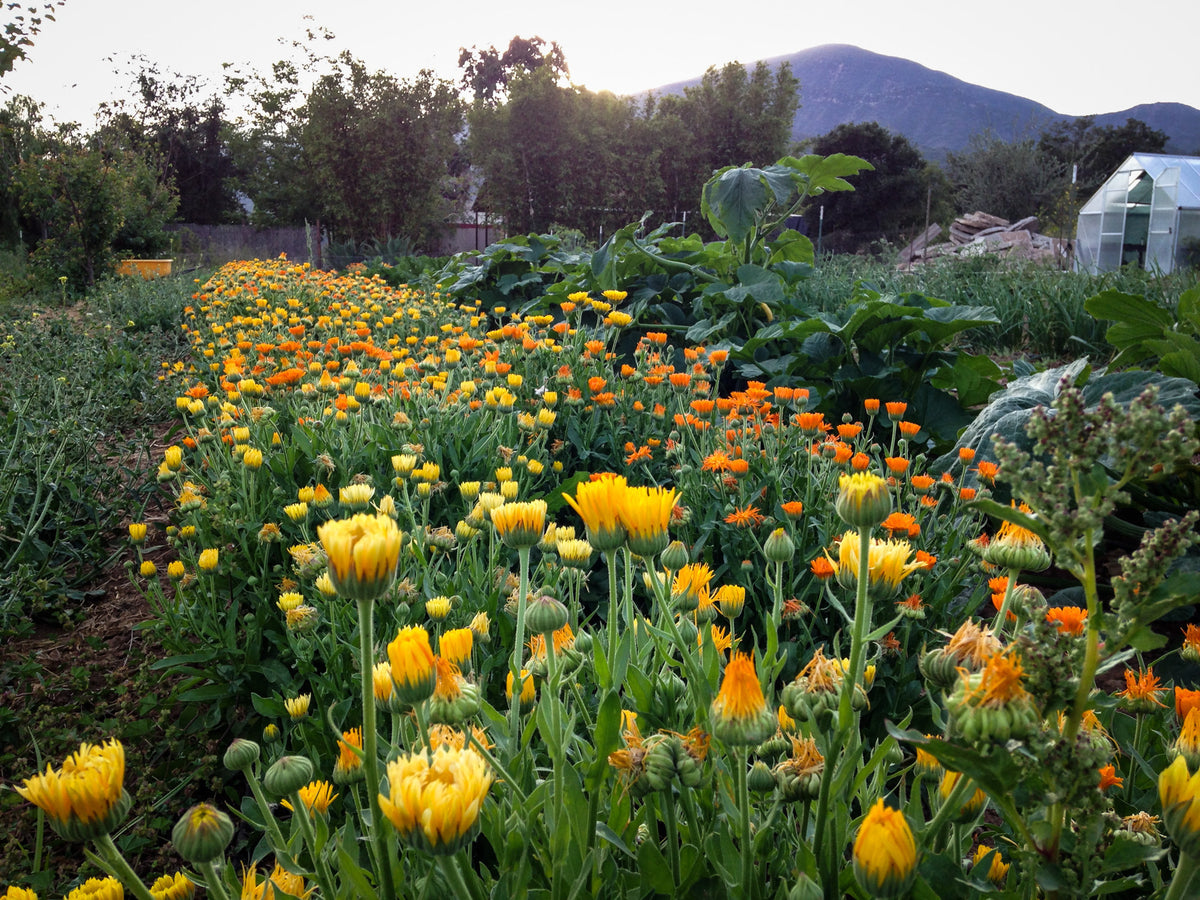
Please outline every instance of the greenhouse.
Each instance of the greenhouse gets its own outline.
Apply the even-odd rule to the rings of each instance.
[[[1185,263],[1185,258],[1200,253],[1200,157],[1136,153],[1131,155],[1083,206],[1078,218],[1076,264],[1077,271],[1096,274],[1132,264],[1151,271],[1168,272]]]

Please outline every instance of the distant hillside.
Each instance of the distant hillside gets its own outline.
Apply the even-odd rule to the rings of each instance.
[[[880,55],[851,45],[828,44],[764,61],[773,67],[787,61],[800,82],[801,105],[794,120],[792,134],[798,140],[823,134],[842,123],[874,121],[893,132],[903,134],[930,159],[943,160],[947,151],[962,151],[973,134],[989,129],[1004,138],[1035,137],[1051,122],[1075,119],[1026,98],[974,85],[903,58]],[[1119,125],[1134,117],[1168,134],[1168,151],[1200,154],[1200,110],[1178,103],[1142,104],[1123,111],[1096,115],[1097,125]],[[653,89],[655,94],[678,93],[701,80],[697,78]]]

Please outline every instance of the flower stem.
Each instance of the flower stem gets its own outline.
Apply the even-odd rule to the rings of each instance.
[[[380,781],[378,757],[376,710],[373,683],[374,659],[373,600],[363,600],[358,602],[359,634],[359,649],[363,714],[363,754],[366,773],[366,789],[371,812],[371,838],[380,872],[381,885],[385,896],[395,896],[395,889],[382,826],[382,815],[378,800]]]
[[[612,550],[605,553],[609,582],[609,598],[607,628],[607,652],[608,683],[601,686],[607,689],[614,687],[616,683],[615,662],[617,643],[617,594],[616,569],[616,551]]]
[[[510,661],[510,670],[513,678],[512,697],[510,708],[510,731],[513,743],[512,750],[514,757],[519,748],[521,736],[520,703],[519,697],[523,689],[523,681],[521,675],[521,665],[524,647],[525,631],[525,619],[529,581],[528,575],[530,555],[530,547],[519,547],[518,551],[519,559],[519,587],[516,626],[513,651]]]
[[[334,897],[332,878],[321,852],[317,844],[315,832],[311,818],[312,813],[303,802],[298,791],[293,791],[290,799],[293,807],[293,815],[299,820],[304,841],[308,845],[313,862],[314,869],[321,891],[322,896]],[[384,869],[388,868],[384,859]]]
[[[662,810],[666,833],[667,848],[672,874],[673,893],[677,893],[681,879],[680,858],[677,831],[677,821],[675,803],[673,792],[669,786],[666,791],[659,793],[658,797]]]
[[[206,894],[217,900],[230,900],[229,896],[217,870],[214,862],[211,860],[197,865],[204,877]]]
[[[1173,875],[1171,883],[1163,900],[1180,900],[1188,895],[1187,891],[1194,878],[1198,865],[1196,858],[1187,853],[1181,852],[1179,862]]]
[[[740,824],[742,881],[740,896],[744,898],[753,897],[753,845],[750,827],[750,807],[747,780],[748,759],[746,748],[740,747],[733,755],[733,763],[735,767],[735,781]]]
[[[869,588],[870,562],[869,557],[871,537],[869,529],[859,528],[859,570],[857,574],[855,610],[852,628],[851,647],[849,668],[844,675],[838,713],[838,731],[848,731],[853,723],[853,701],[857,687],[863,675],[866,637],[871,623],[871,609]]]
[[[115,876],[140,900],[153,900],[153,895],[130,866],[112,840],[111,835],[106,833],[94,839],[96,846],[100,849],[102,858],[111,868]]]

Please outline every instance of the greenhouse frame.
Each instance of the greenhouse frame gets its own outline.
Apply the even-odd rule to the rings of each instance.
[[[1142,153],[1135,153],[1129,157],[1082,207],[1078,219],[1075,265],[1077,271],[1093,274],[1114,270],[1124,265],[1135,265],[1150,271],[1166,273],[1185,264],[1185,255],[1200,254],[1200,157]]]

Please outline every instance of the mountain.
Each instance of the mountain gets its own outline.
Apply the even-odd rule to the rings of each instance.
[[[906,59],[878,54],[852,45],[827,44],[763,61],[774,68],[786,61],[799,80],[801,104],[793,123],[792,134],[796,140],[822,135],[841,123],[874,121],[893,132],[905,135],[928,158],[942,161],[947,153],[965,150],[972,135],[988,129],[1007,140],[1037,136],[1048,124],[1077,117],[1060,114],[1041,104],[1016,95],[974,85]],[[1155,103],[1095,116],[1098,125],[1121,125],[1129,118],[1137,118],[1169,135],[1168,152],[1200,153],[1200,110],[1178,103]],[[700,77],[654,89],[654,94],[677,93],[699,83]]]

